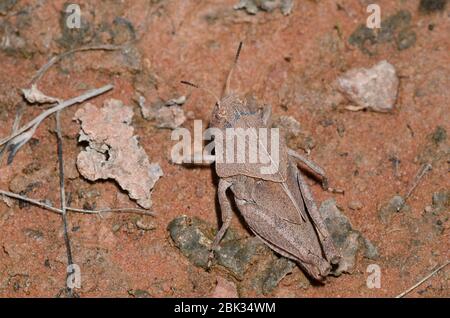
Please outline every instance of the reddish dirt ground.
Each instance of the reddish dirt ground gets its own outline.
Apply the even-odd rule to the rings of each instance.
[[[153,210],[159,214],[156,218],[143,217],[144,222],[154,222],[156,230],[142,231],[135,226],[136,216],[129,214],[109,214],[104,217],[70,214],[68,218],[74,259],[82,270],[82,288],[77,291],[81,297],[129,297],[138,290],[154,297],[196,297],[212,295],[218,273],[196,268],[171,244],[166,228],[171,219],[183,214],[199,217],[217,225],[216,188],[212,170],[208,168],[188,168],[170,163],[171,131],[156,128],[142,118],[135,100],[137,89],[151,102],[192,92],[178,82],[183,79],[206,85],[214,92],[220,92],[239,40],[245,43],[232,84],[233,89],[243,95],[250,93],[272,105],[275,116],[289,115],[300,121],[302,130],[312,136],[315,145],[310,156],[326,170],[333,185],[346,190],[344,195],[325,193],[314,180],[309,180],[317,202],[333,197],[356,228],[377,246],[380,258],[374,262],[359,255],[354,273],[330,278],[325,285],[300,288],[295,280],[303,275],[297,270],[284,279],[269,297],[392,297],[405,290],[449,259],[448,210],[440,220],[426,218],[425,206],[430,206],[433,193],[448,190],[448,138],[435,147],[429,137],[440,126],[450,133],[449,108],[450,93],[449,42],[450,19],[448,10],[430,14],[418,12],[419,1],[378,1],[383,18],[403,9],[411,13],[411,28],[416,34],[416,43],[408,49],[398,50],[394,42],[375,44],[376,53],[368,55],[348,43],[349,35],[367,19],[366,1],[297,1],[291,16],[261,12],[254,16],[232,9],[236,1],[152,1],[117,2],[83,1],[81,7],[91,28],[83,36],[63,34],[60,23],[64,1],[20,1],[0,15],[5,38],[6,22],[24,42],[19,49],[0,49],[0,137],[9,135],[15,115],[15,107],[21,100],[19,88],[27,88],[34,73],[54,55],[75,47],[101,42],[118,44],[133,36],[113,21],[118,16],[130,21],[135,31],[133,45],[141,55],[141,63],[135,67],[118,52],[84,52],[71,55],[50,69],[39,82],[39,88],[49,95],[68,98],[81,94],[84,90],[112,83],[114,90],[91,101],[99,107],[106,98],[118,98],[134,108],[133,127],[152,162],[160,162],[164,174],[153,190]],[[17,201],[10,208],[0,200],[0,297],[53,297],[59,294],[65,283],[66,253],[60,216],[33,206],[20,207]],[[394,65],[400,77],[400,89],[395,110],[389,114],[345,111],[335,104],[335,91],[332,84],[338,75],[353,67],[369,67],[384,59]],[[48,118],[37,131],[32,142],[23,147],[9,167],[4,161],[0,167],[0,189],[10,189],[13,179],[40,181],[26,195],[33,198],[47,199],[58,205],[59,192],[54,118]],[[66,187],[73,206],[93,205],[97,208],[133,206],[133,202],[112,182],[88,182],[78,177],[67,180]],[[433,169],[424,177],[407,202],[410,208],[394,215],[385,225],[379,218],[379,208],[397,194],[405,195],[423,160],[432,160]],[[75,140],[80,126],[72,120],[78,105],[62,112],[66,167],[75,173],[75,159],[81,148]],[[411,293],[412,297],[449,297],[449,269],[445,268]],[[183,107],[194,115],[183,125],[192,129],[193,118],[208,121],[214,101],[200,91],[193,91]],[[381,289],[366,288],[367,266],[374,263],[381,267]],[[27,106],[23,122],[30,120],[42,111],[42,106]],[[250,235],[235,217],[232,226],[246,236]],[[356,200],[364,204],[360,210],[349,210],[349,203]],[[400,159],[397,171],[393,168],[392,157]],[[438,220],[441,230],[438,234],[433,228]]]

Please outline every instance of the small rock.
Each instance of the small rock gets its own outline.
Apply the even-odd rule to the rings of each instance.
[[[207,223],[197,218],[190,218],[187,216],[180,216],[171,221],[168,226],[168,230],[171,238],[175,244],[175,246],[179,248],[183,255],[189,259],[194,265],[206,269],[207,267],[208,257],[214,234]]]
[[[433,193],[432,198],[432,206],[434,211],[438,212],[445,211],[450,209],[450,191],[440,191],[442,192],[437,192]]]
[[[168,106],[178,105],[180,106],[184,104],[185,104],[186,100],[187,100],[186,96],[179,96],[181,97],[171,99],[166,102],[165,105]]]
[[[200,198],[204,197],[205,193],[205,188],[203,183],[202,183],[198,185],[195,190],[195,193],[198,198]]]
[[[281,116],[275,119],[272,125],[275,128],[280,128],[288,146],[293,149],[297,149],[300,148],[307,152],[308,152],[315,147],[315,142],[313,138],[309,135],[301,131],[301,125],[294,117],[290,116]]]
[[[247,13],[251,15],[255,15],[258,11],[258,7],[255,2],[254,0],[240,0],[238,4],[234,6],[234,9],[237,10],[244,9]]]
[[[287,138],[291,138],[297,136],[301,133],[301,126],[299,122],[293,117],[291,116],[286,116],[284,115],[279,117],[279,118],[276,122],[276,126],[282,129],[285,134]]]
[[[401,10],[396,13],[388,17],[382,21],[380,31],[377,36],[377,42],[382,43],[386,42],[390,42],[396,38],[396,34],[398,31],[408,29],[410,26],[411,19],[411,15],[409,11]]]
[[[428,136],[427,141],[423,148],[414,160],[416,163],[423,164],[432,164],[435,162],[447,157],[449,150],[448,144],[444,142],[447,138],[447,133],[445,129],[441,126],[437,126],[433,133]]]
[[[65,175],[68,179],[73,180],[79,177],[79,174],[76,165],[76,159],[74,158],[66,158],[64,161],[64,171]]]
[[[24,234],[28,237],[33,239],[37,241],[41,241],[43,239],[44,235],[41,231],[27,228],[27,229],[24,230]]]
[[[438,144],[446,140],[447,138],[447,133],[445,129],[441,126],[437,126],[431,137],[433,142],[436,144]]]
[[[411,47],[415,44],[416,40],[416,34],[414,31],[407,29],[408,30],[404,30],[399,33],[397,38],[396,39],[397,49],[399,50],[403,50],[407,49]]]
[[[374,111],[383,112],[388,112],[392,110],[396,101],[397,97],[399,82],[394,66],[384,60],[373,67],[369,69],[362,68],[352,69],[348,71],[337,79],[338,88],[349,100],[358,107],[349,107],[350,110],[359,110],[368,108]]]
[[[339,136],[342,137],[344,136],[345,130],[345,126],[342,122],[338,122],[336,128]]]
[[[292,0],[282,0],[281,3],[280,7],[282,14],[286,16],[286,15],[290,15],[292,12],[294,4],[294,1]]]
[[[129,290],[128,293],[129,295],[134,297],[135,298],[150,298],[151,296],[147,291],[138,289],[136,290]]]
[[[1,0],[0,3],[0,14],[2,15],[6,15],[7,12],[12,9],[17,2],[17,0]]]
[[[421,0],[419,6],[419,10],[425,13],[431,13],[444,10],[447,2],[447,0]]]
[[[111,27],[111,31],[113,34],[113,44],[117,45],[121,45],[134,41],[136,38],[136,34],[135,29],[132,23],[128,20],[122,17],[116,17],[113,22]]]
[[[238,293],[236,285],[232,282],[225,279],[219,276],[217,278],[217,284],[211,296],[213,298],[239,298]]]
[[[32,176],[26,175],[16,175],[11,181],[9,184],[9,188],[11,192],[17,193],[24,194],[28,193],[41,186],[42,182]]]
[[[372,242],[367,239],[362,237],[363,243],[365,247],[364,257],[371,260],[377,260],[379,257],[378,249],[377,248]]]
[[[220,245],[218,250],[216,253],[217,264],[225,268],[230,271],[232,275],[238,279],[242,280],[249,267],[252,262],[258,255],[268,251],[268,249],[264,243],[257,237],[250,237],[252,238],[225,241]]]
[[[27,165],[22,171],[24,174],[29,175],[41,169],[41,166],[39,162],[33,161],[33,162]]]
[[[392,215],[400,211],[400,210],[404,210],[409,208],[405,203],[404,199],[400,196],[396,195],[384,206],[380,209],[379,210],[379,216],[383,223],[388,223]]]
[[[142,56],[140,52],[135,46],[131,45],[125,45],[120,52],[121,52],[121,56],[124,67],[125,65],[131,72],[135,73],[140,72],[142,69]]]
[[[101,196],[101,193],[96,189],[85,189],[81,188],[77,190],[77,195],[79,199],[94,199]]]
[[[16,292],[22,291],[23,292],[27,295],[31,294],[30,293],[30,288],[32,284],[30,277],[28,274],[22,274],[18,273],[20,274],[13,274],[9,275],[9,278],[7,282],[7,285],[11,287]]]
[[[5,21],[5,18],[0,21],[0,50],[2,50],[7,54],[13,56],[27,56],[29,53],[29,45],[26,39],[21,36],[20,37],[19,28],[8,21]],[[0,16],[2,13],[0,10]]]
[[[10,198],[4,195],[0,195],[0,200],[3,201],[10,209],[13,205],[13,200]]]
[[[348,40],[350,44],[358,47],[364,53],[370,55],[377,55],[375,48],[369,48],[377,44],[389,43],[396,39],[398,49],[405,49],[411,47],[415,42],[416,35],[414,31],[411,30],[411,13],[405,10],[400,10],[394,14],[389,16],[381,22],[381,27],[377,32],[373,29],[367,28],[366,24],[361,24],[351,35]],[[398,41],[399,37],[403,40]]]
[[[279,8],[283,15],[287,16],[287,15],[291,14],[294,4],[294,0],[240,0],[239,3],[234,6],[234,10],[241,10],[241,9],[245,10],[248,14],[253,15],[257,14],[260,11],[271,12],[278,8]]]
[[[266,278],[263,283],[262,290],[265,295],[270,293],[277,287],[281,280],[295,268],[296,264],[290,260],[286,258],[279,258],[274,260],[268,270],[267,269]]]
[[[269,293],[275,288],[285,275],[289,273],[295,265],[292,261],[276,256],[258,237],[242,238],[232,229],[228,229],[215,254],[215,264],[213,261],[213,268],[218,267],[225,270],[239,281],[240,291],[243,295],[256,293],[258,295]],[[208,257],[212,242],[217,231],[211,225],[204,221],[194,217],[180,216],[171,221],[168,226],[168,230],[171,238],[182,254],[188,258],[190,262],[199,267],[206,269],[207,265]]]
[[[119,231],[123,224],[117,223],[112,226],[112,230],[115,234],[118,230]]]
[[[358,201],[351,201],[350,203],[349,201],[348,207],[352,210],[359,210],[363,208],[364,206],[362,202]]]
[[[334,200],[330,199],[323,202],[320,207],[319,210],[334,242],[336,247],[338,248],[342,257],[337,267],[333,269],[332,275],[339,276],[343,273],[351,273],[355,266],[356,262],[356,255],[363,246],[365,255],[371,257],[377,257],[378,253],[375,247],[357,231],[353,229],[351,224],[345,215],[341,213]]]
[[[183,108],[182,110],[179,106],[170,106],[164,107],[159,109],[155,117],[156,121],[156,125],[158,128],[162,128],[175,129],[181,126],[185,121],[186,119]]]
[[[152,120],[156,122],[155,126],[158,128],[162,128],[175,129],[181,126],[186,120],[186,116],[184,110],[180,107],[186,102],[186,97],[182,96],[178,98],[172,99],[166,102],[158,101],[151,106],[150,107],[146,105],[146,101],[143,96],[139,96],[138,103],[141,109],[142,116],[148,120]]]
[[[145,221],[141,218],[136,221],[136,227],[139,229],[146,231],[148,231],[156,229],[156,227],[154,223],[152,222],[143,222]]]

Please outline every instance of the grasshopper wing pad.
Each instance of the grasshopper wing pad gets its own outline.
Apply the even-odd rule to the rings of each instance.
[[[330,267],[329,262],[324,258],[322,248],[317,233],[314,228],[309,219],[305,222],[302,221],[298,213],[289,198],[279,185],[275,183],[247,178],[247,182],[243,185],[236,187],[232,186],[233,193],[235,193],[236,203],[239,209],[250,229],[266,243],[270,247],[278,253],[295,261],[308,272],[309,275],[318,280],[322,280],[329,273]],[[304,205],[301,194],[299,190],[293,169],[297,169],[291,165],[289,167],[287,183],[299,206],[304,210]]]
[[[218,176],[225,178],[239,175],[243,175],[269,181],[280,182],[284,182],[287,177],[287,170],[288,160],[287,147],[280,131],[275,131],[265,126],[262,120],[260,112],[241,112],[235,114],[233,129],[226,129],[223,131],[222,148],[222,162],[216,161],[215,165]],[[227,158],[229,148],[233,148],[233,153]],[[218,149],[216,146],[216,157]]]

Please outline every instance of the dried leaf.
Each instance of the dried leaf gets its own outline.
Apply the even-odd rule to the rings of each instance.
[[[38,89],[36,84],[32,84],[31,88],[29,89],[22,89],[22,92],[25,98],[29,103],[33,104],[37,103],[39,104],[56,103],[60,101],[56,98],[50,97],[46,95],[43,93]]]

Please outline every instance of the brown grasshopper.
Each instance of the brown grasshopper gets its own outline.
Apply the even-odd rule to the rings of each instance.
[[[273,250],[283,256],[293,260],[309,274],[314,279],[321,281],[330,273],[331,267],[339,261],[340,257],[315,203],[311,192],[302,173],[297,167],[299,163],[305,166],[321,179],[323,187],[328,190],[327,179],[323,170],[313,162],[286,146],[282,138],[279,138],[279,160],[277,172],[271,174],[261,173],[262,163],[215,162],[216,171],[219,178],[218,191],[218,197],[222,215],[222,225],[215,238],[211,248],[210,261],[214,258],[214,252],[218,247],[231,222],[233,212],[231,203],[227,195],[227,190],[231,190],[236,205],[251,231]],[[252,99],[242,100],[235,94],[229,91],[230,79],[237,62],[242,45],[240,44],[233,65],[228,75],[222,99],[217,98],[210,122],[210,127],[216,128],[224,132],[229,128],[267,128],[271,129],[271,107],[267,105],[257,105]],[[183,81],[181,83],[198,88],[203,88],[191,83]],[[269,148],[267,142],[259,148]],[[220,150],[216,149],[216,158]],[[214,139],[215,145],[218,140]]]

